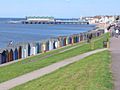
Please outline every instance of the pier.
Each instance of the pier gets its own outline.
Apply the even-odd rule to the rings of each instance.
[[[21,21],[22,24],[89,24],[89,22],[88,21],[84,21],[79,18],[66,18],[68,19],[64,18],[60,18],[48,17],[27,17],[26,20]]]

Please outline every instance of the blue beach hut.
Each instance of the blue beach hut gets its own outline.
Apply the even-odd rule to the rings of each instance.
[[[78,33],[76,37],[77,38],[77,42],[78,44],[80,40],[79,39],[79,35]]]
[[[72,44],[72,36],[69,36],[68,40],[68,44]]]
[[[18,60],[18,49],[16,47],[14,50],[14,55],[13,53],[14,57],[13,56],[14,60]]]
[[[2,49],[0,51],[0,64],[6,63],[6,58],[7,60],[6,54],[6,50]]]

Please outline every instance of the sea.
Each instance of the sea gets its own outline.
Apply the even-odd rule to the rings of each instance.
[[[64,24],[58,25],[52,25],[42,24],[44,25],[38,24],[11,24],[7,22],[12,21],[24,20],[20,18],[0,18],[0,48],[6,48],[8,45],[10,41],[12,41],[14,45],[15,44],[22,42],[30,42],[39,41],[43,41],[47,39],[54,38],[52,37],[65,36],[75,34],[81,33],[82,32],[86,32],[90,30],[93,30],[95,27],[95,25],[66,25],[68,24],[62,25]]]

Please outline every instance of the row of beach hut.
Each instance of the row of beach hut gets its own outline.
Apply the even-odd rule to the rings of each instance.
[[[69,36],[60,36],[56,38],[52,38],[48,40],[41,42],[25,43],[20,43],[14,46],[10,46],[10,47],[4,49],[0,49],[0,64],[2,64],[16,60],[27,58],[28,56],[32,56],[37,54],[42,53],[53,50],[54,49],[55,49],[65,46],[76,43],[80,43],[79,42],[87,40],[89,37],[87,36],[91,34],[93,38],[96,37],[97,37],[104,33],[105,32],[101,30],[99,31],[90,32],[84,33],[76,34]]]

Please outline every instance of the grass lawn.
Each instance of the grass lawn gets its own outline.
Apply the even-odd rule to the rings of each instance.
[[[69,65],[58,70],[50,74],[44,76],[35,80],[31,81],[27,83],[16,87],[10,90],[113,90],[112,75],[110,71],[110,62],[111,64],[110,53],[108,51],[104,51],[90,56],[82,60]]]
[[[26,59],[22,61],[15,63],[12,64],[7,66],[1,67],[0,68],[0,77],[3,77],[1,78],[0,79],[0,83],[14,78],[30,72],[44,67],[54,63],[57,62],[58,62],[67,58],[68,58],[84,53],[95,49],[102,48],[103,48],[103,40],[107,38],[102,37],[102,38],[96,41],[92,40],[94,41],[94,49],[91,49],[91,44],[85,44],[81,46],[79,46],[74,49],[69,50],[62,53],[56,54],[44,59],[40,60],[40,58],[46,55],[53,54],[63,49],[64,50],[66,48],[73,47],[71,46],[70,46],[63,48],[53,51],[43,54],[39,55],[29,58]],[[75,44],[78,45],[80,44]]]

